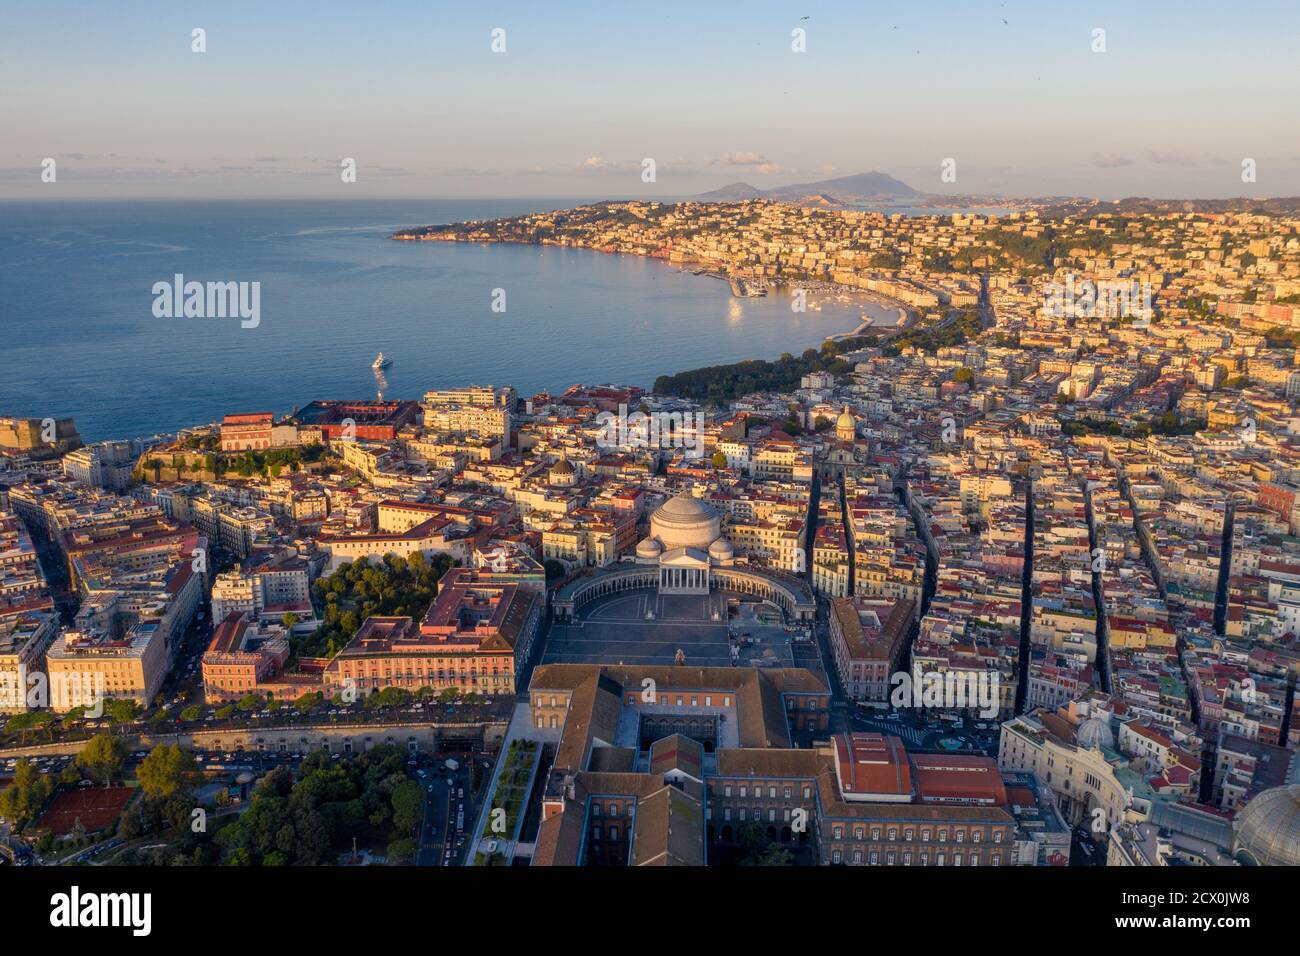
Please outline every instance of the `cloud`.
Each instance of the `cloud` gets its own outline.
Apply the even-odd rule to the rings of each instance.
[[[738,167],[760,174],[782,174],[791,175],[798,174],[799,170],[791,167],[783,167],[773,162],[761,153],[750,151],[738,151],[709,161],[708,166],[721,166]]]
[[[1115,168],[1129,166],[1134,164],[1134,160],[1130,158],[1116,155],[1112,153],[1107,153],[1093,160],[1091,164],[1098,167],[1105,168]]]
[[[762,166],[771,164],[769,159],[759,153],[750,151],[737,151],[713,161],[716,164],[739,166]]]
[[[1153,149],[1147,151],[1147,157],[1153,164],[1186,167],[1197,165],[1198,161],[1194,156],[1179,150],[1157,150]]]

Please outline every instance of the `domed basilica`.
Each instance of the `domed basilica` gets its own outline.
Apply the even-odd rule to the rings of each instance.
[[[637,564],[653,564],[659,567],[659,590],[663,593],[690,594],[707,594],[710,588],[710,568],[731,566],[735,559],[734,548],[720,530],[720,519],[717,513],[707,502],[683,494],[670,499],[652,513],[650,520],[650,535],[636,546]]]

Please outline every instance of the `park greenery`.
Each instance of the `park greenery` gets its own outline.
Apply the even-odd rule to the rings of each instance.
[[[260,451],[250,450],[234,453],[221,453],[206,440],[192,436],[173,450],[160,449],[146,454],[138,468],[138,477],[161,481],[165,471],[179,478],[209,475],[217,478],[266,476],[277,477],[286,470],[296,473],[306,465],[320,463],[326,454],[325,445],[318,443],[302,446],[291,446]]]
[[[0,792],[0,815],[20,830],[37,817],[54,792],[55,787],[54,780],[48,775],[44,774],[32,763],[25,758],[18,761],[15,767],[12,781],[9,786]]]
[[[876,344],[878,336],[866,335],[838,341],[826,340],[819,349],[807,348],[798,358],[787,352],[775,361],[757,359],[684,371],[676,374],[658,376],[652,389],[659,394],[671,394],[702,401],[720,404],[753,392],[776,391],[792,391],[799,388],[802,377],[815,371],[826,371],[838,376],[852,371],[852,365],[841,357],[845,353]]]
[[[528,786],[533,764],[537,758],[538,742],[516,739],[510,745],[505,754],[494,792],[490,798],[483,833],[485,839],[510,839],[519,827],[529,790]],[[493,812],[501,809],[505,811],[504,818]]]
[[[193,826],[194,812],[198,805],[195,790],[202,778],[193,753],[177,745],[159,744],[143,759],[136,771],[141,793],[134,808],[124,814],[119,824],[118,836],[129,841],[143,835],[174,829],[178,834],[195,832]]]
[[[421,552],[414,552],[407,558],[391,554],[379,563],[356,562],[343,565],[332,574],[315,581],[313,595],[323,624],[310,634],[295,634],[290,638],[295,657],[331,657],[346,645],[369,616],[423,616],[436,594],[438,581],[452,565],[452,559],[442,553],[427,559]]]
[[[1128,436],[1141,439],[1154,434],[1163,436],[1190,435],[1205,429],[1208,425],[1204,419],[1188,419],[1181,422],[1175,412],[1169,411],[1146,421],[1132,419],[1125,421],[1104,420],[1081,418],[1063,422],[1062,433],[1074,437],[1089,434],[1099,434],[1115,436]]]
[[[959,346],[978,336],[982,329],[982,322],[977,312],[969,311],[960,314],[952,321],[939,328],[916,328],[898,334],[882,349],[883,355],[896,356],[906,349],[915,348],[928,354],[935,354],[942,348]]]
[[[76,764],[93,779],[102,782],[106,787],[122,769],[126,753],[125,745],[119,737],[101,733],[92,738],[77,755]]]
[[[424,792],[407,774],[406,755],[399,747],[384,745],[343,761],[331,761],[323,751],[316,751],[303,761],[298,779],[286,768],[277,768],[257,783],[248,809],[233,823],[218,830],[215,840],[227,865],[319,865],[334,862],[339,851],[348,848],[355,837],[359,844],[383,846],[393,860],[409,859],[414,853],[414,836],[422,819]]]

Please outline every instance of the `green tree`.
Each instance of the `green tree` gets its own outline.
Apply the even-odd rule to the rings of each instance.
[[[766,867],[773,866],[792,866],[794,862],[793,853],[776,843],[771,843],[759,859],[758,865]]]
[[[15,766],[13,779],[9,787],[0,792],[0,813],[20,830],[37,817],[54,791],[53,781],[46,775],[42,774],[30,760],[22,757]]]
[[[412,833],[421,822],[424,806],[424,791],[415,781],[407,780],[395,786],[392,793],[393,825],[397,833]]]
[[[25,742],[29,732],[52,724],[55,719],[53,715],[46,711],[26,711],[12,716],[6,721],[5,728],[7,733],[18,733],[21,740]]]
[[[414,858],[418,849],[418,844],[413,838],[403,837],[392,841],[388,846],[388,858],[390,862],[408,862]]]
[[[114,777],[121,769],[125,755],[125,746],[119,738],[105,733],[93,737],[83,748],[77,756],[76,762],[92,779],[102,780],[105,786],[109,785]]]
[[[138,707],[135,700],[115,698],[105,701],[104,706],[104,714],[111,724],[129,723],[138,718]]]
[[[159,744],[141,763],[136,773],[145,796],[152,799],[167,799],[179,794],[189,793],[198,779],[198,770],[193,754],[177,745]]]

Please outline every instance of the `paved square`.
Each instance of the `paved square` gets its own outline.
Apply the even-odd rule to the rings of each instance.
[[[683,651],[687,666],[730,666],[727,598],[738,596],[716,591],[706,595],[664,595],[648,589],[609,595],[592,602],[579,612],[579,620],[571,624],[552,624],[542,658],[543,663],[612,663],[672,665],[678,648]],[[738,636],[749,632],[754,644],[741,650],[738,664],[768,663],[772,666],[794,667],[790,645],[781,623],[762,623],[749,612],[756,605],[744,601],[741,616],[732,620],[730,630]],[[775,618],[780,614],[768,605],[767,610]]]

